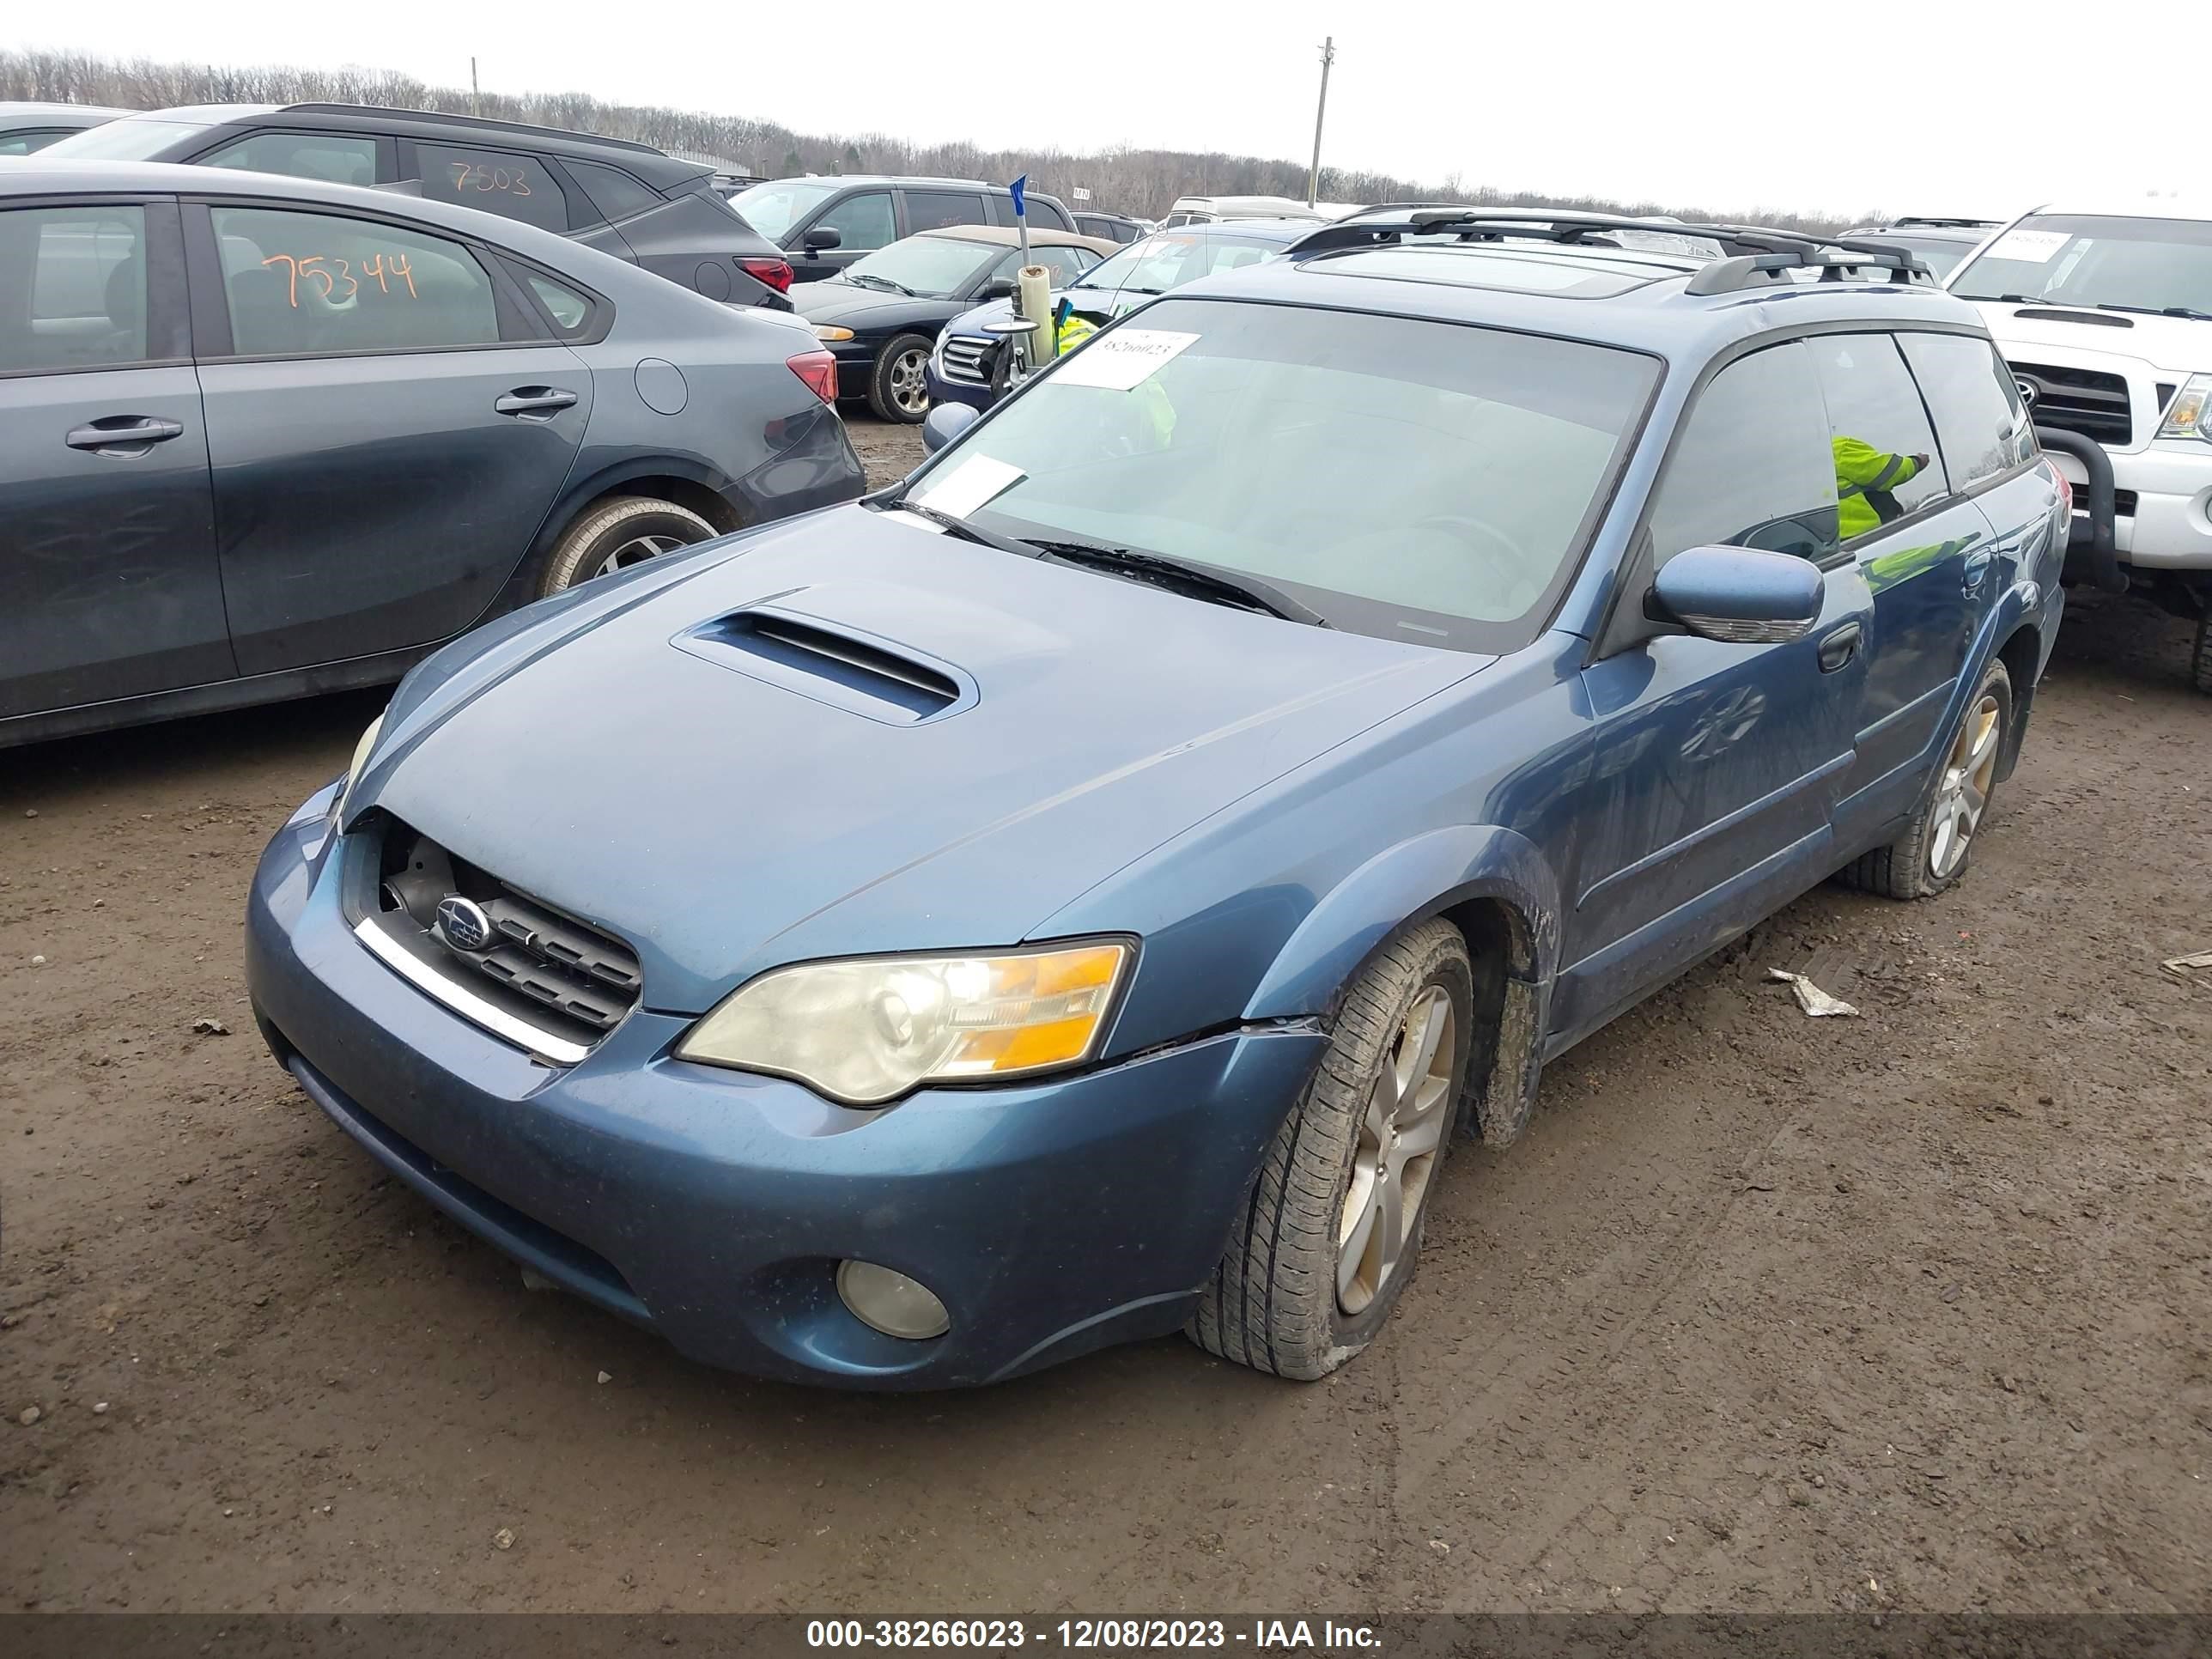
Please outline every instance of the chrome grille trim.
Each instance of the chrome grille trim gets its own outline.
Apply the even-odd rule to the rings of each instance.
[[[586,1057],[590,1050],[583,1045],[533,1026],[430,969],[385,932],[373,918],[365,918],[355,925],[354,933],[369,951],[422,992],[494,1035],[558,1065],[574,1065]]]

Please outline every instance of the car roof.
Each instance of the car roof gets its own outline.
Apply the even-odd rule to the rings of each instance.
[[[89,125],[98,125],[137,112],[125,109],[72,103],[21,100],[0,102],[0,124],[13,125],[24,120],[90,117]]]
[[[2212,198],[2198,195],[2165,198],[2136,197],[2119,203],[2064,199],[2035,208],[2029,216],[2087,216],[2212,221]]]
[[[674,157],[648,144],[574,131],[438,111],[323,102],[305,102],[285,105],[237,103],[186,106],[134,112],[122,118],[211,128],[295,116],[307,129],[364,130],[495,146],[503,139],[566,157],[617,164],[633,171],[656,187],[665,190],[712,173],[710,164]]]
[[[1004,247],[1016,247],[1022,242],[1018,228],[990,226],[945,226],[915,232],[915,236],[991,245]],[[1032,229],[1028,236],[1030,246],[1072,246],[1103,252],[1117,252],[1121,245],[1107,239],[1056,230]]]
[[[1778,282],[1706,295],[1691,294],[1692,280],[1716,262],[1644,250],[1528,241],[1415,243],[1329,250],[1300,260],[1270,261],[1209,276],[1173,291],[1170,299],[1216,298],[1328,307],[1490,325],[1582,339],[1699,362],[1731,342],[1783,325],[1862,321],[1880,325],[1984,327],[1975,307],[1931,285],[1857,279]]]
[[[1199,239],[1203,240],[1239,238],[1273,240],[1285,246],[1316,230],[1317,222],[1312,220],[1266,219],[1232,219],[1166,227],[1149,234],[1146,240],[1156,238]]]

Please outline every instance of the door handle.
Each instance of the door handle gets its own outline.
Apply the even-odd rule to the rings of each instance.
[[[1856,653],[1863,635],[1862,626],[1856,620],[1842,623],[1822,638],[1818,644],[1817,659],[1821,672],[1834,672],[1844,667]]]
[[[102,418],[70,430],[64,439],[68,447],[107,455],[125,457],[144,453],[144,447],[182,436],[185,428],[180,422],[159,417],[118,416]]]
[[[547,386],[526,386],[517,388],[495,400],[495,411],[506,415],[544,418],[557,411],[574,405],[579,401],[576,393],[560,388]]]
[[[1963,586],[1969,594],[1978,590],[1987,575],[1994,557],[1992,550],[1984,548],[1969,553],[1965,560],[1963,568]]]

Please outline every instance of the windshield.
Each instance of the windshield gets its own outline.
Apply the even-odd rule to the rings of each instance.
[[[1162,293],[1218,271],[1261,262],[1281,252],[1281,244],[1262,238],[1225,234],[1205,234],[1187,231],[1157,234],[1124,248],[1085,275],[1081,285],[1086,288],[1121,289],[1133,294]]]
[[[126,160],[151,160],[180,141],[207,131],[206,126],[191,123],[136,118],[118,119],[76,133],[47,148],[42,154],[48,158]]]
[[[1534,638],[1577,562],[1593,509],[1657,376],[1649,357],[1570,341],[1419,319],[1223,301],[1170,298],[1065,358],[925,470],[912,498],[1005,537],[1077,541],[1161,556],[1269,582],[1337,627],[1415,642],[1486,650],[1513,649]]]
[[[887,283],[917,296],[947,297],[959,291],[985,267],[1011,252],[1005,246],[924,234],[901,240],[866,256],[848,268],[844,279],[866,286],[872,281]]]
[[[1952,278],[1951,291],[1969,299],[1999,300],[2009,297],[2051,304],[2212,315],[2212,222],[2191,220],[2080,216],[2038,215],[2008,231]]]
[[[791,228],[841,186],[836,182],[787,180],[760,184],[738,192],[730,198],[731,204],[754,229],[771,241],[781,243]]]

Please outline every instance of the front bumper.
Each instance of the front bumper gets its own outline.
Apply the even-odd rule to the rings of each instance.
[[[988,411],[994,403],[989,386],[950,380],[941,373],[938,356],[933,351],[925,372],[926,388],[931,406],[949,403],[964,404],[981,413]]]
[[[928,1091],[873,1114],[837,1107],[793,1082],[689,1065],[669,1054],[692,1017],[638,1010],[581,1063],[551,1069],[447,1012],[371,957],[346,926],[323,818],[327,791],[278,832],[251,889],[246,933],[248,986],[264,1037],[312,1099],[392,1171],[458,1221],[580,1297],[654,1329],[696,1359],[756,1374],[864,1388],[928,1388],[990,1382],[1114,1342],[1177,1329],[1218,1260],[1268,1142],[1321,1053],[1326,1036],[1310,1025],[1264,1028],[1206,1037],[1057,1081],[1017,1088]],[[853,1256],[917,1277],[945,1301],[952,1325],[944,1337],[911,1343],[875,1333],[847,1311],[833,1287],[836,1263]]]
[[[2113,543],[2119,564],[2144,569],[2212,572],[2212,446],[2196,441],[2181,447],[2178,441],[2130,453],[2107,452],[2112,484],[2124,506],[2113,519]],[[2040,434],[2077,489],[2075,547],[2087,548],[2095,482],[2075,454],[2058,452],[2045,432]]]

